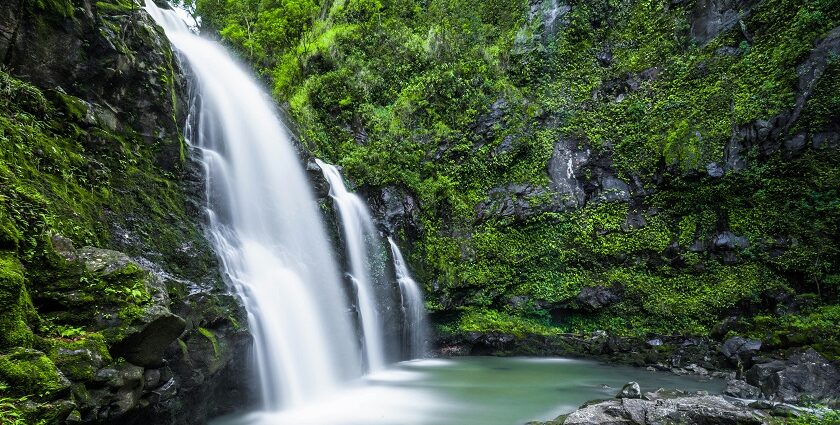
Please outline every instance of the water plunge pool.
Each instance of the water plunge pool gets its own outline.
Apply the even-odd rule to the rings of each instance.
[[[427,359],[399,363],[386,370],[371,375],[330,396],[294,409],[278,412],[256,412],[234,415],[214,420],[211,425],[521,425],[532,420],[549,420],[574,410],[586,401],[613,397],[627,381],[637,381],[644,392],[664,388],[676,388],[689,391],[704,390],[714,393],[721,392],[725,384],[721,380],[671,374],[624,366],[617,366],[586,360],[555,358],[522,358],[464,357],[451,359]]]

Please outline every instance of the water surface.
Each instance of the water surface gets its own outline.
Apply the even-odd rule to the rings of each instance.
[[[346,389],[297,409],[280,412],[260,412],[229,417],[214,421],[213,425],[491,425],[520,425],[533,420],[548,420],[572,411],[586,401],[613,397],[627,381],[638,381],[643,391],[652,391],[660,387],[720,392],[724,385],[722,381],[680,376],[664,372],[653,372],[638,368],[609,365],[592,361],[555,358],[520,358],[464,357],[466,358],[418,360],[400,363],[386,370],[368,376]]]

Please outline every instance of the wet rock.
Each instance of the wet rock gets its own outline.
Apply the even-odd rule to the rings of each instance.
[[[835,407],[840,405],[840,370],[837,365],[830,362],[812,348],[806,351],[792,356],[786,361],[779,360],[755,365],[747,371],[746,378],[748,383],[760,388],[762,396],[777,401],[788,403],[800,403],[804,401],[823,404]]]
[[[727,385],[724,394],[734,397],[748,399],[754,399],[760,396],[760,389],[757,387],[749,384],[743,380],[735,379],[727,380]]]
[[[598,310],[618,302],[622,300],[623,296],[623,288],[618,284],[613,284],[610,288],[600,285],[592,287],[583,287],[575,299],[576,303],[587,310]]]
[[[656,338],[646,341],[646,345],[650,347],[657,347],[663,345],[663,341],[659,338]]]
[[[616,398],[625,399],[639,399],[642,397],[641,388],[637,382],[629,382],[625,384],[616,396]]]
[[[735,336],[728,339],[721,345],[721,353],[734,366],[744,365],[746,367],[752,366],[752,357],[760,350],[762,345],[761,341],[743,338]]]
[[[588,405],[568,415],[564,424],[569,425],[624,424],[670,424],[675,423],[698,424],[762,424],[768,416],[759,410],[733,404],[719,396],[700,395],[702,396],[685,396],[673,398],[662,398],[655,400],[630,399],[610,400]]]
[[[753,5],[759,2],[756,0],[698,0],[690,16],[691,24],[691,36],[701,44],[705,44],[719,34],[729,30],[737,26],[741,20],[749,14]]]

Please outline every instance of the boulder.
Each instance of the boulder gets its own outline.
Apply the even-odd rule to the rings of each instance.
[[[747,339],[737,336],[727,339],[722,345],[720,350],[724,357],[729,360],[733,366],[741,366],[748,367],[753,364],[753,357],[761,348],[762,344],[760,340]]]
[[[126,333],[125,337],[113,346],[111,350],[115,355],[123,357],[131,363],[141,366],[155,367],[160,365],[162,361],[164,350],[180,336],[186,328],[186,323],[184,319],[172,313],[160,306],[153,306],[146,309],[141,325],[133,327]]]
[[[655,400],[628,399],[610,400],[584,406],[566,417],[564,425],[641,424],[659,425],[680,423],[689,424],[762,424],[766,422],[767,415],[759,410],[731,403],[720,396],[698,395]]]
[[[729,396],[746,399],[755,399],[759,397],[761,392],[759,388],[739,379],[732,379],[727,382],[727,386],[724,392],[724,394]]]
[[[642,397],[641,388],[637,382],[631,381],[624,385],[620,391],[616,396],[616,398],[625,399],[639,399]]]
[[[747,371],[746,377],[748,383],[759,388],[763,397],[776,401],[788,403],[798,403],[807,402],[823,404],[833,407],[840,406],[840,370],[836,364],[830,362],[812,348],[792,356],[786,361],[779,360],[755,365]]]
[[[11,394],[19,396],[27,396],[33,394],[38,394],[43,397],[51,399],[69,392],[71,383],[43,352],[32,349],[18,348],[8,354],[0,356],[0,380],[8,385]]]
[[[575,302],[586,310],[598,310],[621,301],[623,294],[623,288],[617,284],[613,284],[610,288],[600,285],[592,287],[583,287],[575,299]]]

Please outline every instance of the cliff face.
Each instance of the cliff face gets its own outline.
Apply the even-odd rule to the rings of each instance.
[[[547,334],[605,329],[622,335],[745,333],[764,340],[766,350],[811,344],[828,353],[838,353],[838,333],[828,324],[837,320],[840,269],[838,195],[838,33],[840,3],[830,0],[803,3],[783,0],[727,1],[708,0],[558,1],[387,0],[356,2],[285,2],[281,5],[235,1],[220,9],[213,1],[196,1],[208,29],[215,29],[269,80],[299,127],[303,145],[344,168],[377,211],[385,231],[397,235],[426,289],[429,304],[443,333],[482,331]]]
[[[249,401],[244,388],[249,379],[243,364],[249,342],[244,311],[237,298],[229,294],[219,274],[216,259],[203,235],[203,184],[198,164],[193,163],[180,131],[187,111],[185,75],[161,31],[138,5],[129,1],[13,1],[0,4],[0,219],[0,412],[0,422],[45,423],[193,423]]]

